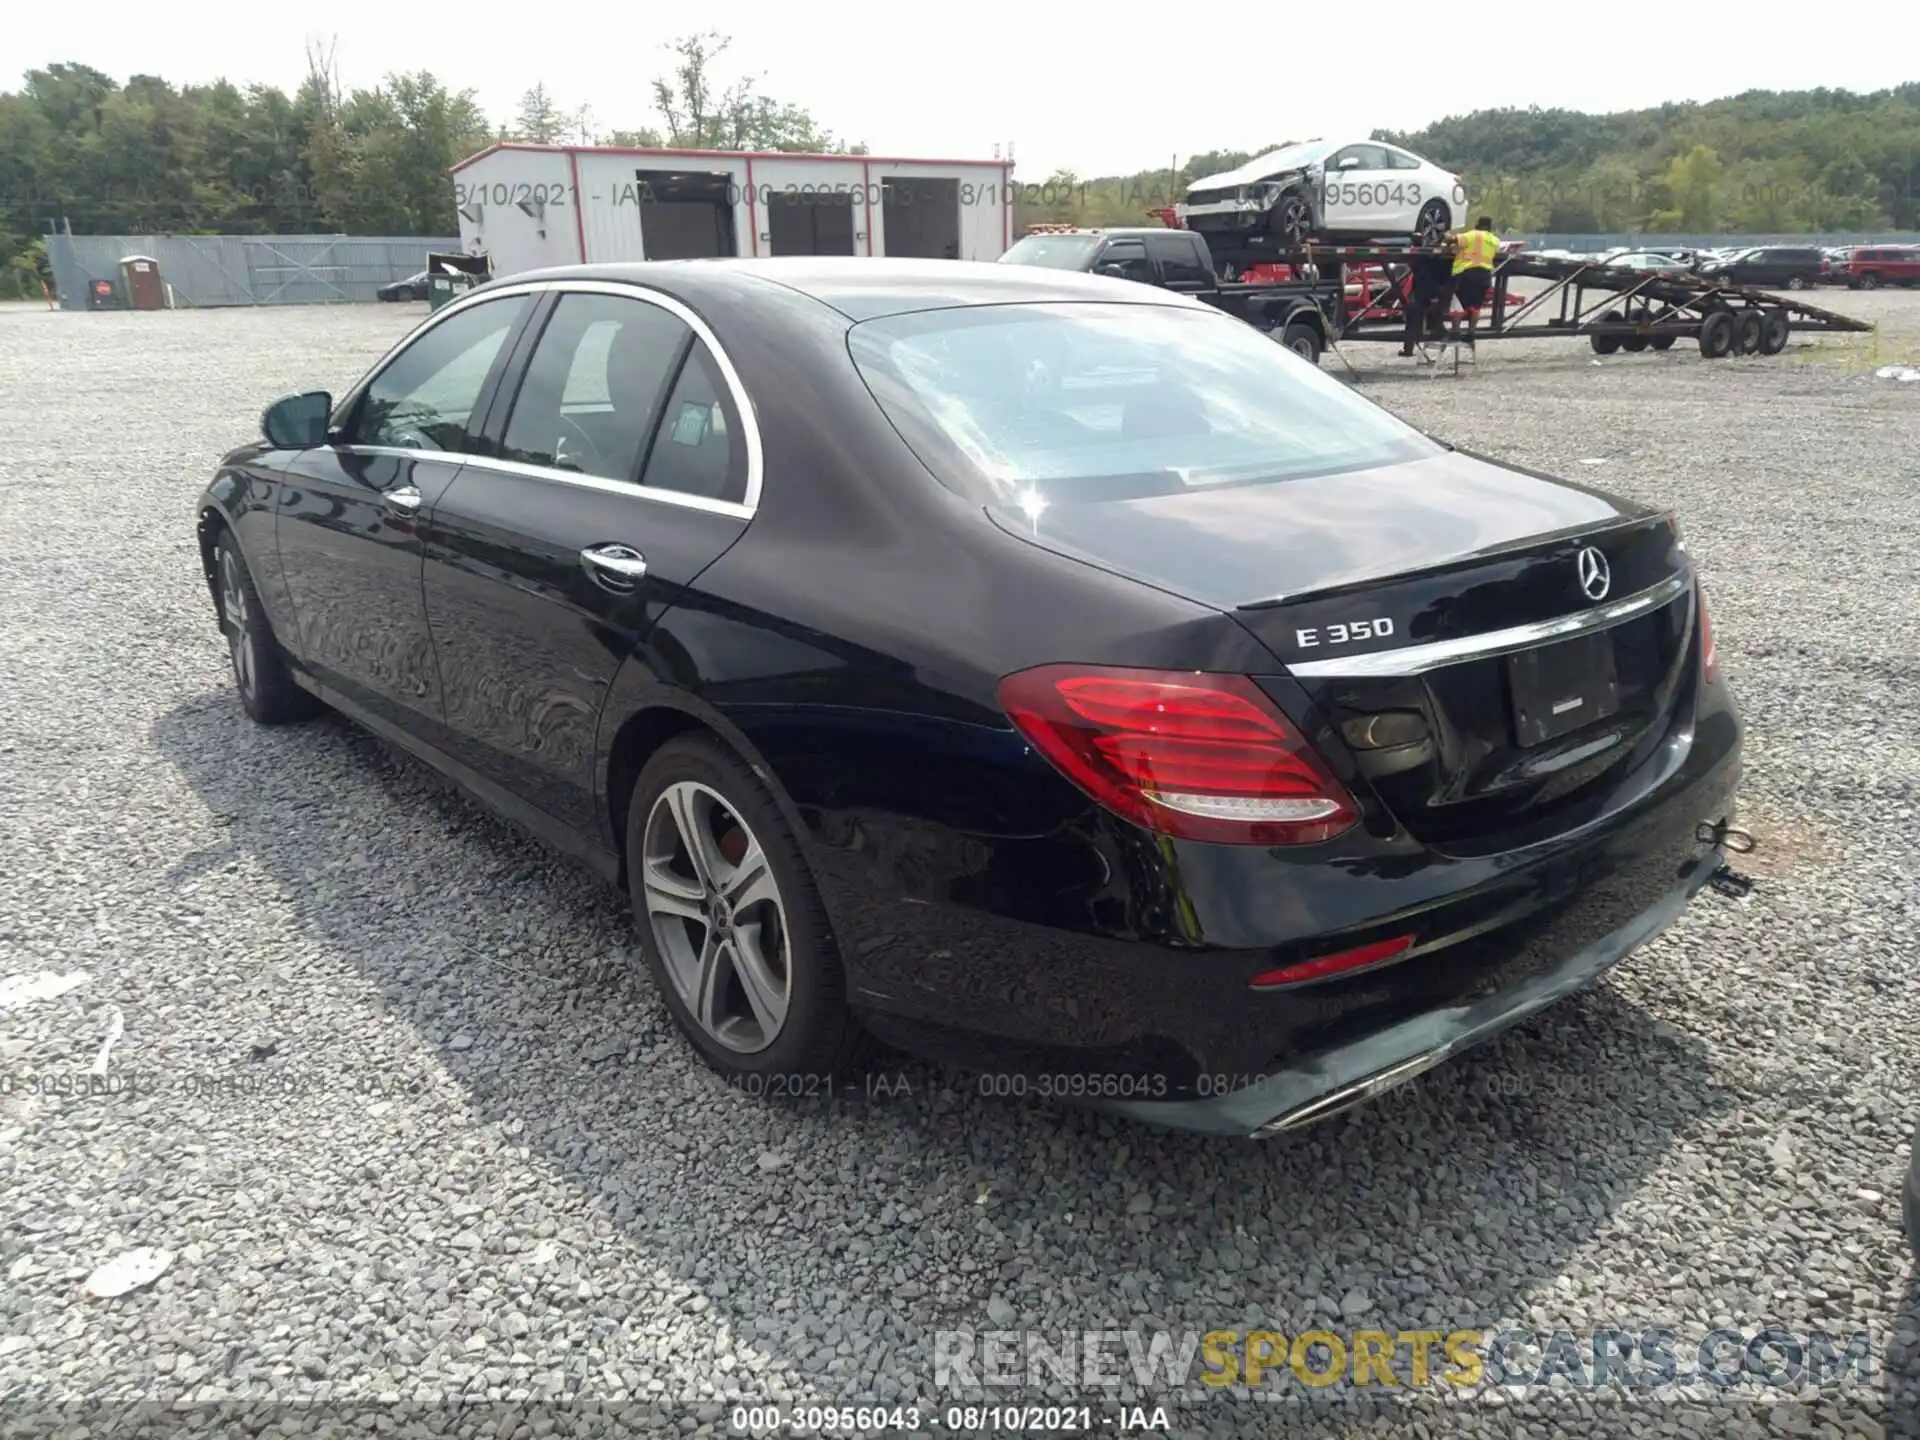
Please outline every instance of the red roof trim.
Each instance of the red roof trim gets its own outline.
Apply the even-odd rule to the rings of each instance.
[[[1010,162],[996,160],[830,154],[807,152],[776,152],[587,146],[562,146],[506,141],[492,144],[453,165],[450,170],[457,172],[498,151],[516,151],[577,156],[594,154],[742,160],[746,159],[863,162],[869,165],[925,165],[1000,169]]]

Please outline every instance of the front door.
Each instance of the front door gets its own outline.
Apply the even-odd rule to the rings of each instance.
[[[1326,215],[1322,228],[1330,232],[1371,237],[1388,233],[1398,214],[1390,199],[1394,179],[1385,149],[1381,145],[1364,143],[1346,146],[1328,158],[1325,175]]]
[[[596,727],[615,674],[661,613],[745,529],[748,462],[745,415],[688,313],[627,287],[583,287],[557,296],[515,391],[510,377],[486,424],[482,445],[434,510],[426,535],[425,604],[445,684],[448,745],[467,763],[573,830],[593,834],[597,820]]]
[[[464,462],[469,422],[506,354],[508,340],[529,309],[530,298],[518,295],[464,307],[427,327],[383,366],[341,416],[335,443],[302,452],[287,465],[275,517],[276,542],[302,657],[318,678],[382,718],[412,729],[433,728],[440,718],[440,686],[422,604],[420,524]]]

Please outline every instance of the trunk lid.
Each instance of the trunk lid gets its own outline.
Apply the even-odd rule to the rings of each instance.
[[[1654,751],[1691,693],[1694,619],[1691,566],[1669,517],[1596,492],[1452,452],[1407,464],[1306,480],[1047,508],[1036,518],[1011,510],[991,512],[996,523],[1025,540],[1228,611],[1289,670],[1260,682],[1312,734],[1329,738],[1409,834],[1460,854],[1510,848],[1574,824]]]

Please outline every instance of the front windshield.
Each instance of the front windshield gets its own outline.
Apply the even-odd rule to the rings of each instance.
[[[1119,500],[1227,485],[1268,483],[1387,464],[1439,452],[1436,444],[1245,323],[1215,311],[1181,306],[1074,302],[953,308],[874,319],[852,328],[851,355],[886,413],[936,478],[984,502],[1055,503]]]
[[[1074,234],[1037,234],[1024,237],[1001,255],[1000,262],[1074,270],[1085,269],[1101,237],[1096,235]]]

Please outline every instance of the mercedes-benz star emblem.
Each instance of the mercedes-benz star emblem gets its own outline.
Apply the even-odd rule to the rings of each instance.
[[[1577,567],[1580,586],[1590,600],[1599,601],[1605,598],[1609,592],[1611,580],[1609,561],[1598,548],[1590,546],[1581,550],[1577,557]]]

